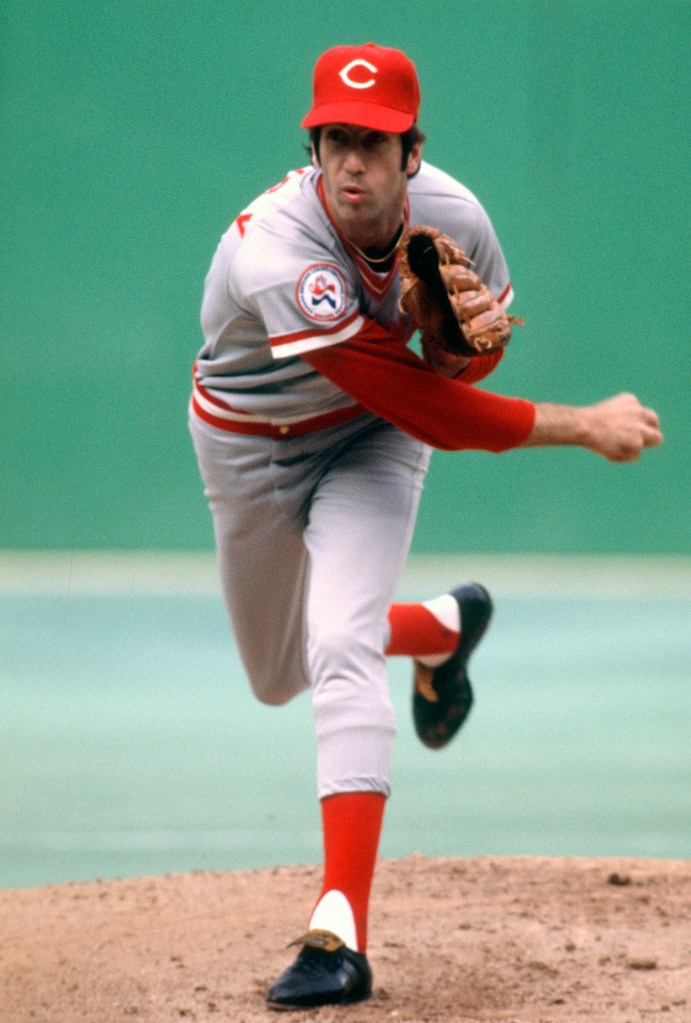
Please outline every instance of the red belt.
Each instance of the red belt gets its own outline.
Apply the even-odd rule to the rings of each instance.
[[[218,415],[201,405],[194,391],[192,395],[191,406],[196,416],[206,423],[227,432],[270,437],[276,440],[287,439],[325,429],[345,423],[367,412],[366,408],[359,404],[351,405],[345,408],[290,422],[277,423],[265,420],[250,418],[250,414],[235,412],[244,418],[229,418],[221,413],[234,413],[232,409],[211,395],[195,381],[195,390],[199,391],[206,403],[213,405],[220,411]]]

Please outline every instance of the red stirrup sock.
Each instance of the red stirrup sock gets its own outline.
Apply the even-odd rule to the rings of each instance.
[[[451,595],[444,596],[425,603],[395,603],[390,606],[388,618],[390,629],[390,637],[385,653],[390,656],[406,655],[420,658],[426,655],[449,655],[457,649],[460,628],[458,604]]]
[[[321,802],[324,849],[324,875],[322,889],[310,921],[310,929],[325,929],[334,932],[354,951],[365,952],[367,945],[367,924],[369,897],[374,873],[386,799],[384,795],[376,792],[351,792],[326,797]]]

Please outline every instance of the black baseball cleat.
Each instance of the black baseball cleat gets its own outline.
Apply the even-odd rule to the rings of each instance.
[[[348,949],[338,936],[327,930],[312,930],[291,944],[303,946],[296,959],[278,978],[269,989],[266,1000],[269,1007],[277,1009],[293,1009],[312,1008],[324,1005],[353,1003],[370,997],[372,990],[372,972],[366,955]]]
[[[416,732],[423,744],[433,749],[442,748],[453,738],[469,714],[473,701],[473,695],[466,669],[469,658],[488,626],[492,612],[492,601],[486,589],[476,582],[456,588],[451,594],[459,604],[461,629],[458,647],[448,660],[436,668],[428,668],[415,659],[414,664],[413,716]]]

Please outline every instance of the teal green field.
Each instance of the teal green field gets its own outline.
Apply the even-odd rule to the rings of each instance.
[[[307,694],[283,709],[262,707],[250,695],[216,588],[213,564],[205,559],[85,559],[3,559],[0,593],[0,887],[22,887],[62,881],[319,862],[321,853],[311,714]],[[428,597],[461,578],[462,568],[482,577],[495,593],[494,625],[472,662],[477,704],[453,747],[436,753],[423,748],[414,736],[409,710],[410,664],[401,658],[390,661],[391,688],[399,722],[392,791],[381,850],[382,856],[558,855],[687,858],[691,852],[691,572],[684,561],[527,559],[412,559],[400,597]]]

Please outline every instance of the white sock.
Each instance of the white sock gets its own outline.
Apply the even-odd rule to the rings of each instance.
[[[354,951],[358,951],[355,922],[353,913],[349,902],[345,895],[338,890],[332,889],[324,894],[313,911],[309,926],[310,930],[317,929],[330,931],[340,937],[347,947]]]
[[[423,606],[429,610],[445,627],[460,634],[460,607],[455,598],[450,594],[445,594],[436,598],[423,602]],[[450,653],[420,655],[416,659],[426,666],[432,668],[438,667],[450,658]]]

